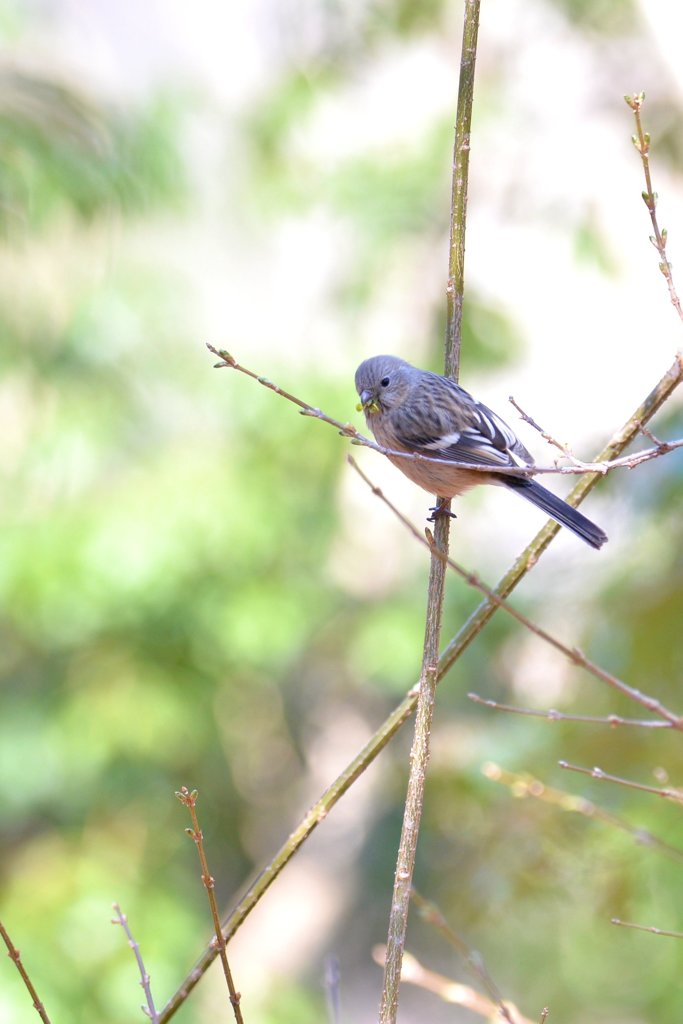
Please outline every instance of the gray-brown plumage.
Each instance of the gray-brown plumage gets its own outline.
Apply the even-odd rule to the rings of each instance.
[[[498,468],[534,466],[533,458],[508,425],[491,410],[450,379],[415,367],[403,360],[389,355],[379,355],[364,361],[356,371],[355,382],[367,423],[379,444],[389,449],[419,454],[446,461],[429,463],[423,460],[387,456],[405,475],[427,491],[445,498],[451,498],[480,483],[502,484],[521,495],[594,547],[599,548],[607,539],[606,534],[578,511],[529,477],[495,473]],[[447,461],[490,467],[487,473],[447,465]]]

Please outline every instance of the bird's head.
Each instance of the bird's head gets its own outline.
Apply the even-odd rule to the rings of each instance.
[[[366,360],[359,365],[355,375],[355,385],[361,401],[356,409],[370,416],[385,412],[400,405],[405,398],[410,388],[410,375],[413,368],[406,362],[398,357],[387,355],[379,355]]]

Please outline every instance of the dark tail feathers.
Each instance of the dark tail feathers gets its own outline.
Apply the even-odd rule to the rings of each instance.
[[[570,530],[594,548],[599,549],[608,538],[604,531],[574,508],[535,481],[529,478],[519,478],[511,476],[500,476],[500,481],[518,493],[542,510],[558,523]]]

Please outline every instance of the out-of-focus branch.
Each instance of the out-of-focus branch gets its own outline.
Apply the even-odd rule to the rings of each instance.
[[[434,902],[426,900],[413,886],[410,898],[418,909],[420,917],[440,934],[451,947],[460,955],[469,971],[479,980],[491,1001],[496,1005],[499,1017],[511,1024],[519,1024],[524,1019],[515,1007],[503,999],[501,992],[489,973],[481,955],[470,947],[450,925],[441,911]]]
[[[608,773],[598,767],[588,768],[571,764],[565,761],[558,761],[559,767],[566,770],[589,776],[594,779],[645,792],[683,804],[683,791],[672,788],[662,788],[640,783]]]
[[[499,1019],[501,1011],[498,1003],[476,991],[471,986],[456,982],[449,978],[424,968],[412,954],[405,953],[402,976],[402,981],[413,984],[433,993],[446,1003],[462,1006],[490,1022]],[[512,1004],[508,1004],[510,1014],[505,1019],[516,1024],[534,1024],[530,1020],[522,1015]],[[373,947],[372,956],[376,963],[384,965],[386,952],[385,947]]]
[[[531,797],[550,804],[566,812],[575,813],[618,829],[630,835],[636,843],[653,849],[683,863],[683,851],[665,842],[646,830],[635,827],[623,818],[606,811],[584,797],[575,795],[546,785],[541,781],[529,775],[511,772],[494,763],[490,762],[483,766],[483,774],[488,778],[509,788],[513,796],[520,798]]]
[[[611,921],[612,925],[648,932],[655,935],[667,937],[673,937],[679,939],[683,939],[683,933],[676,931],[671,931],[652,926],[647,926],[635,923],[623,921],[614,917]]]

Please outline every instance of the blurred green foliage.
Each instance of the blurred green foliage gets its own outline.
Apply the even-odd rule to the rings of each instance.
[[[9,66],[0,68],[0,148],[3,158],[0,167],[0,228],[6,234],[44,227],[48,219],[73,215],[87,220],[114,206],[124,214],[155,207],[172,208],[185,193],[185,173],[176,148],[179,101],[161,96],[134,117],[98,107],[75,88]]]
[[[206,943],[210,925],[193,847],[173,793],[183,783],[195,788],[220,904],[230,905],[417,676],[421,651],[426,562],[418,558],[387,593],[359,558],[356,590],[329,566],[345,512],[340,490],[345,444],[244,376],[212,368],[197,336],[186,277],[159,261],[172,220],[188,265],[205,198],[191,131],[201,100],[179,88],[115,108],[45,69],[38,75],[6,66],[0,74],[0,220],[0,414],[4,432],[0,464],[0,914],[16,941],[54,1021],[129,1021],[140,998],[132,956],[119,930],[108,925],[112,900],[119,900],[142,947],[159,1005],[173,991]],[[559,772],[558,757],[647,779],[664,764],[675,784],[683,765],[676,736],[499,717],[464,701],[470,689],[505,701],[527,673],[518,627],[499,614],[443,686],[417,883],[483,953],[501,988],[532,1017],[547,1002],[563,1018],[677,1020],[675,948],[608,928],[611,915],[678,928],[683,866],[616,830],[512,794],[481,776],[481,763],[489,758],[585,795],[683,849],[676,808]],[[356,257],[335,282],[339,317],[367,308],[379,285],[388,254],[422,241],[435,246],[447,229],[451,128],[441,120],[411,149],[357,155],[326,167],[303,158],[294,138],[325,96],[343,85],[357,51],[329,35],[309,68],[288,65],[241,120],[234,216],[268,225],[319,205],[353,232]],[[615,503],[631,507],[634,546],[600,583],[586,582],[581,609],[563,611],[564,580],[551,568],[538,567],[545,594],[515,599],[533,616],[560,608],[554,627],[632,683],[677,707],[683,601],[680,456],[671,457],[606,485]],[[369,773],[373,790],[344,800],[357,809],[326,844],[324,825],[309,846],[333,868],[338,915],[302,958],[292,966],[254,991],[241,982],[249,1024],[322,1020],[322,960],[330,947],[340,956],[347,1020],[366,1014],[379,985],[368,952],[384,935],[404,789],[408,738],[402,734]],[[464,310],[464,361],[469,373],[510,365],[523,351],[517,328],[503,312],[474,294]],[[262,369],[328,409],[352,410],[351,372],[357,352],[351,339],[342,375],[313,352],[303,365],[281,350]],[[439,28],[446,5],[370,4],[356,41],[360,50]],[[634,708],[572,669],[570,691],[584,713],[634,715]],[[0,1021],[22,1024],[35,1016],[15,972],[5,963],[0,981]],[[410,944],[431,970],[465,972],[422,923],[411,927]],[[450,580],[444,628],[446,643],[477,603],[476,595]],[[586,221],[574,239],[577,257],[612,272],[599,233]],[[211,1020],[216,992],[206,980],[176,1019],[185,1022]],[[291,910],[261,938],[262,948],[288,946],[297,915]],[[437,367],[444,309],[434,300],[429,350]],[[429,995],[412,993],[410,1005],[428,1007],[431,1021],[454,1019]],[[656,425],[663,436],[681,436],[681,418],[674,411]],[[256,309],[252,335],[239,337],[246,358],[260,346]],[[587,6],[564,4],[581,27]],[[111,232],[129,242],[111,254]],[[402,557],[386,551],[389,569]]]

